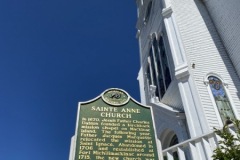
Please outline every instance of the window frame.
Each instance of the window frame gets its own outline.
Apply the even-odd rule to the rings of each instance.
[[[150,91],[151,89],[151,94],[150,94],[152,98],[154,97],[159,99],[157,100],[161,101],[162,100],[165,94],[173,79],[172,78],[170,67],[169,58],[167,53],[168,53],[164,39],[163,35],[161,33],[158,37],[156,33],[155,33],[153,34],[152,34],[150,43],[147,55],[147,64],[145,68],[145,74],[148,75],[148,70],[150,70],[150,77],[149,79],[147,75],[147,81],[151,80],[151,85],[148,81],[147,83],[149,90],[147,91]],[[170,78],[170,82],[167,86],[166,81],[164,74],[165,75],[163,67],[163,63],[164,63],[161,56],[160,39],[162,39],[162,46],[164,47],[166,59],[168,61],[166,61],[168,69],[168,73]],[[156,88],[154,92],[154,95],[152,95],[152,91],[153,86]],[[158,63],[157,54],[159,59],[159,65]],[[154,67],[154,69],[151,68]]]
[[[219,75],[215,73],[212,72],[208,74],[204,77],[204,83],[207,87],[207,88],[210,98],[212,104],[215,112],[216,114],[217,120],[219,124],[220,127],[223,127],[225,125],[223,121],[219,110],[217,105],[213,94],[209,83],[209,77],[215,77],[219,79],[222,83],[222,86],[224,90],[230,104],[230,106],[234,115],[234,116],[237,120],[239,118],[237,114],[236,114],[237,112],[235,108],[235,106],[232,100],[231,94],[230,93],[228,89],[228,84],[229,86],[228,82],[227,82]]]

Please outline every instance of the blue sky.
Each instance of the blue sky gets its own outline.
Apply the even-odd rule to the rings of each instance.
[[[96,97],[108,88],[115,87],[125,89],[134,99],[139,100],[139,93],[137,77],[139,69],[139,55],[137,39],[135,38],[136,32],[135,26],[136,22],[136,6],[134,0],[105,0],[101,1],[96,0],[0,0],[0,160],[68,160],[70,141],[71,137],[74,133],[76,120],[77,105],[79,101],[86,101]]]

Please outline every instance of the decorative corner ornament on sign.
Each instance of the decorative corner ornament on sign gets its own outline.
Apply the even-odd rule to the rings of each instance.
[[[102,94],[102,99],[108,104],[116,106],[120,106],[126,104],[129,100],[130,97],[129,96],[125,91],[118,89],[110,89],[106,91]]]

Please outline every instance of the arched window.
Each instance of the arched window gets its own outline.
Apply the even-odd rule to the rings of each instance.
[[[164,137],[164,140],[162,142],[163,144],[162,145],[163,149],[165,149],[169,147],[173,146],[179,143],[177,135],[174,133],[175,132],[168,129],[165,131],[164,131],[162,136],[160,137]],[[172,153],[173,157],[173,160],[179,160],[179,157],[177,151],[176,151]],[[164,156],[164,160],[167,160],[167,158],[168,157]]]
[[[228,124],[232,123],[232,122],[235,118],[230,102],[225,90],[225,89],[221,80],[218,78],[214,76],[209,76],[208,79],[210,88],[216,104],[218,110],[220,114],[220,116],[224,124]]]
[[[173,146],[179,143],[178,140],[176,133],[172,138],[170,142],[170,143],[169,147]],[[178,160],[179,159],[178,154],[176,151],[174,153],[173,151],[173,156],[174,160]]]
[[[155,86],[155,96],[158,97],[159,101],[161,101],[169,86],[171,82],[171,77],[169,67],[168,60],[164,43],[163,38],[162,36],[159,37],[159,41],[155,35],[152,40],[148,55],[148,64],[146,69],[146,73],[148,81],[148,84],[151,85]]]
[[[169,147],[173,146],[179,143],[178,140],[176,133],[172,138],[170,142]]]

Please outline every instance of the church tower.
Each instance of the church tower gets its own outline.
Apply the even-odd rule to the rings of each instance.
[[[161,142],[163,150],[165,156],[171,159],[175,157],[182,158],[206,160],[211,159],[212,151],[216,148],[217,142],[213,136],[213,128],[221,128],[225,124],[229,124],[232,120],[240,118],[240,56],[240,0],[232,0],[227,3],[223,0],[136,0],[138,16],[137,25],[137,37],[139,44],[141,66],[138,77],[142,103],[153,107],[154,113],[155,125],[158,138]],[[182,144],[182,146],[172,147],[177,144]],[[170,152],[169,147],[173,148]],[[196,157],[191,156],[194,154]]]

